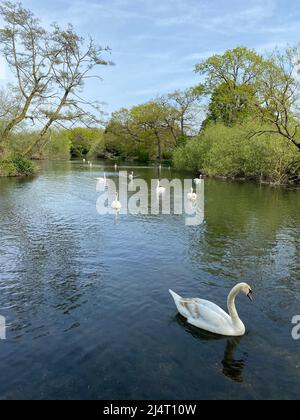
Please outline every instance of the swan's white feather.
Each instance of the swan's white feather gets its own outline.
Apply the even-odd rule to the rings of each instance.
[[[215,304],[209,301],[197,298],[191,299],[187,299],[183,298],[171,290],[169,291],[173,298],[178,311],[186,319],[189,324],[206,331],[216,334],[227,336],[240,336],[244,334],[243,328],[241,329],[235,329],[231,317],[221,308]]]

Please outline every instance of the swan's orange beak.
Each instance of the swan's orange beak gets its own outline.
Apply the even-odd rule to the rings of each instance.
[[[253,301],[253,296],[252,298],[253,293],[252,290],[250,290],[247,296],[252,303]]]

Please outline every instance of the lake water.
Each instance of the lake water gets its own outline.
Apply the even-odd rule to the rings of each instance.
[[[42,165],[40,176],[30,179],[0,179],[0,314],[7,319],[7,340],[0,341],[0,399],[218,399],[300,398],[300,342],[292,339],[292,318],[300,312],[300,192],[241,183],[206,180],[205,223],[199,226],[185,226],[184,216],[145,216],[121,215],[117,221],[110,215],[100,216],[96,210],[96,177],[105,169],[100,162],[91,169],[74,162]],[[168,292],[169,287],[184,296],[208,298],[225,308],[227,295],[231,288],[240,281],[247,281],[253,288],[255,301],[251,304],[243,295],[238,298],[238,308],[248,333],[240,339],[217,337],[188,326],[177,314],[174,304]],[[138,167],[134,171],[148,182],[157,176],[157,169],[150,167]],[[161,177],[185,176],[163,169]],[[109,177],[116,177],[115,171],[107,164],[106,171]]]

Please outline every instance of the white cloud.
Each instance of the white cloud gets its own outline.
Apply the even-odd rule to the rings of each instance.
[[[159,60],[161,61],[170,60],[170,59],[174,53],[172,51],[160,52],[151,52],[133,51],[135,52],[127,51],[115,51],[114,54],[116,57],[120,57],[124,56],[125,57],[129,57],[133,58],[140,59],[152,60],[153,62]]]
[[[154,89],[156,88],[147,88],[143,89],[139,89],[128,92],[129,95],[131,96],[142,97],[140,96],[145,97],[143,96],[149,97],[149,99],[154,97],[158,95],[158,92]]]
[[[275,4],[273,0],[266,0],[264,1],[257,1],[253,3],[249,2],[250,6],[244,8],[230,13],[227,13],[203,20],[202,24],[205,29],[223,34],[229,34],[251,32],[251,30],[257,30],[257,25],[263,25],[262,29],[268,26],[267,19],[273,16],[275,8]]]
[[[197,52],[189,54],[182,58],[182,61],[185,62],[195,62],[199,61],[204,60],[216,54],[220,54],[223,52],[219,51],[203,51],[205,52],[201,52],[197,53]]]
[[[157,26],[166,27],[185,25],[192,25],[209,30],[221,32],[236,31],[242,31],[256,23],[260,22],[264,19],[272,16],[276,5],[275,0],[249,0],[247,5],[241,2],[241,6],[237,7],[232,12],[225,12],[220,2],[203,2],[189,0],[185,1],[181,0],[175,2],[175,5],[170,6],[169,13],[158,17],[155,21]],[[226,7],[225,10],[230,10],[230,7]]]
[[[76,27],[88,25],[94,27],[95,23],[99,22],[99,26],[104,21],[109,21],[112,26],[116,26],[121,22],[125,23],[132,19],[150,19],[148,15],[140,13],[135,7],[132,7],[132,3],[127,0],[100,0],[102,1],[91,0],[87,1],[83,0],[65,0],[64,14],[60,8],[49,8],[46,15],[43,16],[43,22],[50,24],[54,21],[64,24],[71,22]]]
[[[265,43],[256,45],[255,47],[256,51],[257,51],[261,54],[267,53],[274,50],[276,48],[283,48],[287,46],[287,43],[285,42],[268,42],[270,43]]]

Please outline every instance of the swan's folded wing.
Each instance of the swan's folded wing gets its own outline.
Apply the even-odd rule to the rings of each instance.
[[[210,325],[218,326],[231,323],[230,317],[225,311],[215,304],[209,301],[197,298],[191,299],[186,299],[182,298],[179,302],[181,307],[181,314],[188,319],[201,320],[201,322],[206,322]]]
[[[198,311],[199,315],[197,318],[190,316],[187,321],[191,324],[201,328],[205,330],[218,333],[223,330],[227,328],[231,325],[229,316],[226,318],[219,313],[207,306],[206,305],[198,304]]]
[[[180,305],[181,305],[184,312],[183,312],[187,318],[191,318],[198,319],[200,318],[200,305],[197,299],[181,299],[180,301]]]
[[[230,316],[221,308],[212,302],[206,300],[200,299],[196,299],[200,305],[202,305],[210,309],[221,316],[225,319],[229,321],[230,321]]]

